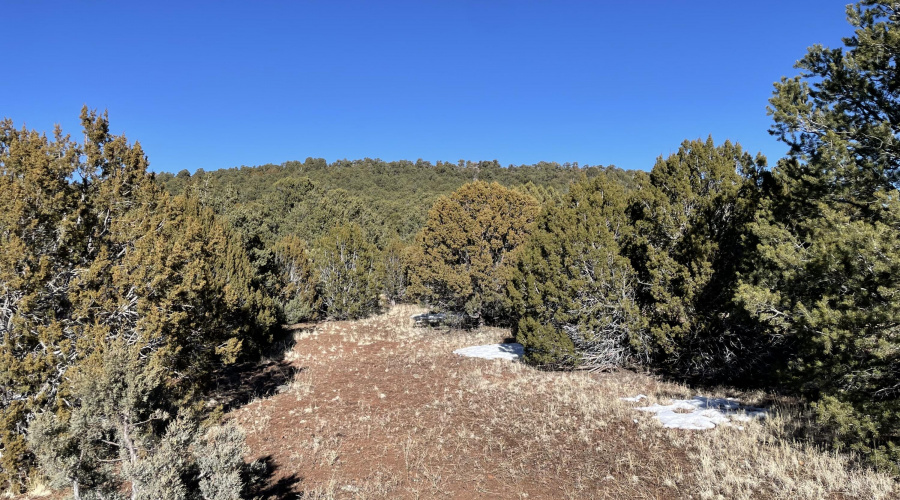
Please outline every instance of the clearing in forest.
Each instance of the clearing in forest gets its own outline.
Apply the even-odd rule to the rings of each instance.
[[[510,335],[507,330],[486,328],[471,332],[414,327],[409,317],[421,310],[412,306],[399,306],[380,316],[358,321],[321,323],[297,330],[283,357],[263,363],[252,380],[261,394],[227,414],[245,429],[251,454],[246,458],[267,463],[271,473],[270,498],[444,498],[448,499],[497,498],[521,499],[602,498],[891,498],[900,492],[891,477],[850,467],[846,458],[791,442],[792,417],[797,407],[772,405],[774,399],[764,394],[741,394],[720,390],[708,397],[736,397],[746,404],[769,406],[768,418],[701,431],[665,428],[650,414],[633,410],[635,404],[619,398],[641,394],[649,395],[640,405],[697,397],[690,389],[627,371],[600,374],[543,372],[517,362],[468,358],[452,354],[458,348],[501,342]]]

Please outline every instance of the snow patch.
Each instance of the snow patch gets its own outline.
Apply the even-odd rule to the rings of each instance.
[[[619,398],[620,400],[630,402],[639,402],[643,399],[648,399],[647,395],[640,394],[634,397],[627,397]]]
[[[489,359],[495,359],[518,360],[524,355],[524,348],[522,344],[516,343],[506,343],[504,344],[493,344],[468,347],[455,350],[454,353],[462,356]]]
[[[712,398],[701,396],[697,396],[689,400],[674,400],[668,405],[655,404],[651,406],[633,408],[636,410],[654,413],[656,418],[667,428],[698,430],[712,429],[718,425],[731,425],[731,420],[744,422],[756,419],[766,418],[768,412],[764,409],[755,407],[743,406],[734,398]],[[639,395],[633,398],[620,398],[627,401],[639,401],[647,396]]]

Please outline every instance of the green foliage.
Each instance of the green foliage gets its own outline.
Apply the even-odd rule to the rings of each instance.
[[[418,239],[418,247],[411,270],[411,292],[425,302],[443,310],[463,312],[473,318],[497,320],[502,318],[505,291],[510,267],[516,251],[525,241],[539,210],[539,205],[532,197],[496,184],[479,181],[464,185],[449,196],[440,198],[429,212],[428,221]]]
[[[241,498],[242,490],[246,487],[243,483],[242,472],[244,465],[243,457],[247,452],[244,440],[244,434],[235,424],[230,423],[222,426],[216,426],[209,428],[199,441],[194,452],[198,465],[200,478],[199,489],[204,500],[235,500]]]
[[[535,199],[542,206],[558,202],[562,197],[562,193],[550,186],[539,186],[530,181],[527,184],[515,186],[514,189]],[[605,173],[599,175],[606,175]]]
[[[285,318],[288,323],[295,323],[316,318],[320,303],[316,287],[318,279],[305,242],[296,236],[291,235],[283,238],[274,246],[275,257],[280,269],[284,283],[279,287],[282,306]]]
[[[801,75],[777,83],[770,110],[775,122],[772,133],[791,146],[791,156],[781,161],[773,173],[769,193],[751,230],[760,243],[749,272],[741,285],[739,299],[746,311],[774,341],[784,356],[783,381],[813,400],[822,423],[833,432],[835,440],[867,454],[877,463],[898,469],[900,461],[900,409],[897,379],[900,374],[900,235],[900,206],[898,192],[898,115],[900,105],[895,88],[896,59],[900,49],[900,27],[893,2],[865,1],[848,7],[848,17],[856,32],[844,41],[846,48],[830,49],[815,45],[798,64]]]
[[[527,348],[527,360],[540,365],[602,369],[638,363],[678,376],[717,380],[756,375],[768,367],[770,346],[755,328],[748,327],[747,314],[732,301],[751,241],[745,233],[758,205],[764,158],[753,158],[729,142],[717,146],[711,140],[684,142],[676,154],[658,160],[650,175],[639,173],[628,186],[607,173],[574,185],[560,201],[545,205],[536,229],[521,254],[507,292],[508,305],[518,320],[516,336]]]
[[[521,251],[507,289],[507,300],[517,319],[516,339],[526,347],[526,361],[545,366],[575,366],[591,369],[607,369],[646,358],[647,341],[643,338],[646,328],[635,299],[635,274],[628,260],[620,254],[620,243],[632,230],[626,215],[627,200],[623,186],[601,174],[594,179],[576,184],[558,205],[545,206],[527,243]]]
[[[758,198],[756,180],[765,164],[764,157],[754,158],[729,142],[716,147],[711,138],[706,141],[685,141],[676,153],[665,159],[660,158],[648,176],[639,176],[629,209],[635,230],[625,246],[640,283],[637,300],[648,321],[655,360],[662,368],[680,375],[719,378],[745,375],[749,369],[755,368],[754,358],[766,349],[744,330],[733,312],[732,299],[746,244],[743,234],[746,225],[753,217]]]
[[[323,235],[326,230],[337,225],[354,222],[362,226],[367,235],[379,248],[384,248],[393,238],[408,242],[424,225],[428,211],[439,197],[450,193],[473,179],[496,182],[508,187],[533,185],[535,193],[565,192],[568,185],[584,176],[593,177],[605,171],[627,184],[634,173],[611,167],[597,167],[542,162],[534,165],[502,167],[495,161],[448,163],[444,162],[408,161],[385,162],[377,159],[341,160],[328,164],[324,160],[308,158],[305,162],[290,161],[283,164],[225,169],[208,172],[197,171],[192,177],[161,173],[157,179],[173,195],[196,189],[202,191],[205,199],[216,211],[231,220],[232,213],[247,210],[258,211],[267,224],[276,228],[270,243],[291,233],[310,243]]]
[[[172,197],[162,192],[146,172],[147,161],[139,144],[129,145],[125,138],[109,135],[106,116],[82,111],[86,143],[79,147],[57,132],[53,141],[36,133],[16,130],[5,120],[0,131],[0,287],[0,477],[15,489],[24,482],[31,456],[24,439],[30,420],[41,413],[53,418],[44,427],[60,448],[51,461],[74,477],[106,476],[104,462],[90,462],[97,444],[95,432],[71,433],[72,428],[97,426],[91,411],[107,411],[114,400],[142,416],[142,407],[160,409],[189,401],[197,394],[210,370],[269,343],[276,317],[274,304],[254,283],[253,269],[237,238],[196,197]],[[77,385],[78,373],[92,373],[105,383],[84,391]],[[105,358],[125,345],[128,352],[115,360],[141,363],[126,369]],[[62,449],[85,450],[84,461],[72,462]],[[45,457],[56,447],[42,445]],[[92,399],[108,391],[112,399]],[[148,376],[147,381],[127,379],[131,376]],[[131,388],[118,392],[117,383]]]
[[[332,319],[354,319],[367,316],[377,311],[380,307],[380,283],[378,255],[377,249],[366,239],[361,228],[355,224],[335,227],[316,242],[313,261],[319,280],[319,291],[325,316]]]
[[[409,270],[412,248],[399,240],[394,239],[385,248],[382,253],[382,292],[386,298],[392,305],[406,300],[408,285],[409,287]]]
[[[267,165],[194,173],[160,174],[156,180],[172,194],[187,193],[225,218],[238,236],[252,264],[254,284],[279,302],[282,320],[290,322],[311,318],[319,304],[302,293],[303,298],[295,297],[299,284],[284,273],[289,271],[275,247],[286,238],[297,238],[308,243],[315,242],[333,227],[354,224],[361,226],[366,239],[383,252],[379,268],[383,277],[382,291],[389,302],[408,300],[410,252],[400,248],[409,244],[425,223],[428,211],[439,197],[451,192],[473,178],[499,182],[535,197],[542,202],[558,196],[572,181],[606,171],[627,184],[633,175],[620,169],[549,163],[503,168],[495,161],[432,164],[423,160],[390,162],[368,159],[352,161],[340,160],[328,165],[324,160],[311,158],[303,162],[287,162],[279,166]]]
[[[74,373],[72,395],[79,404],[64,415],[47,412],[39,413],[30,425],[28,439],[45,474],[56,488],[70,487],[75,498],[100,497],[115,498],[128,487],[131,499],[150,499],[239,498],[244,483],[240,473],[244,467],[243,456],[246,450],[243,435],[233,424],[209,427],[203,435],[190,418],[170,418],[168,413],[156,405],[167,401],[158,394],[165,391],[163,374],[143,361],[138,350],[121,343],[111,345],[92,363]]]
[[[57,344],[66,334],[55,317],[60,305],[67,302],[67,284],[72,278],[77,263],[70,249],[79,246],[84,239],[83,230],[77,226],[79,188],[68,181],[78,168],[79,148],[57,129],[52,140],[36,132],[15,129],[9,119],[0,122],[0,484],[7,481],[14,487],[23,482],[28,453],[24,439],[26,418],[33,404],[41,404],[53,398],[61,378],[52,368],[60,364],[67,365],[67,353],[38,347]]]

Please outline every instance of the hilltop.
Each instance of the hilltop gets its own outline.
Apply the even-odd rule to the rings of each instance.
[[[888,498],[900,492],[890,476],[854,470],[844,456],[825,453],[791,441],[799,408],[789,401],[763,393],[740,393],[722,387],[714,393],[769,407],[771,414],[768,420],[706,431],[667,430],[647,414],[634,411],[621,397],[647,393],[653,402],[697,395],[695,390],[629,371],[606,373],[540,371],[518,362],[464,358],[451,353],[460,347],[505,341],[509,331],[487,327],[472,332],[413,327],[410,315],[422,310],[413,306],[397,306],[386,314],[363,320],[301,325],[282,355],[262,363],[251,383],[257,397],[227,414],[246,431],[250,460],[265,460],[273,475],[265,493],[276,499],[302,493],[302,498],[532,498]]]

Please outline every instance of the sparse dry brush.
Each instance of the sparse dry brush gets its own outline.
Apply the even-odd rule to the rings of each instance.
[[[254,403],[232,414],[247,430],[252,457],[271,456],[284,473],[304,478],[296,487],[310,498],[797,498],[890,498],[900,493],[895,481],[886,475],[854,467],[848,458],[793,441],[797,406],[777,400],[768,420],[701,432],[668,429],[618,398],[642,393],[651,395],[651,403],[695,395],[690,388],[627,371],[600,374],[539,371],[521,363],[461,358],[452,354],[455,348],[502,341],[510,332],[498,328],[458,331],[412,327],[410,316],[422,309],[401,305],[380,316],[353,322],[330,322],[296,334],[297,345],[286,355],[299,369],[288,391]],[[736,393],[725,388],[710,396],[737,396],[751,405],[774,399],[765,393]]]

